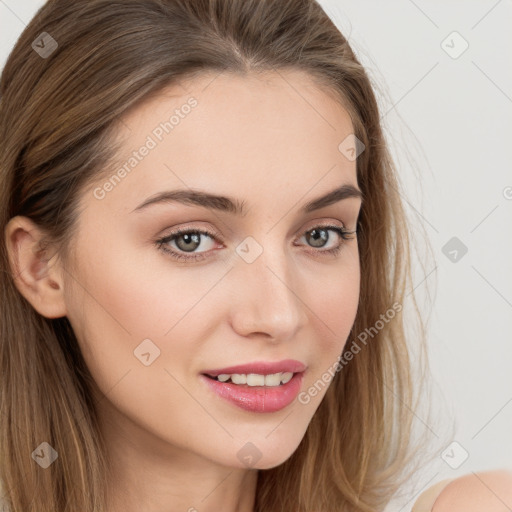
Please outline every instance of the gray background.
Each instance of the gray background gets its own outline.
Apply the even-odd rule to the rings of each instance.
[[[510,369],[512,358],[512,177],[510,155],[512,141],[512,0],[423,1],[417,0],[360,1],[320,0],[322,5],[346,37],[370,75],[379,98],[382,120],[400,175],[407,212],[419,237],[417,262],[425,253],[421,232],[426,234],[434,253],[424,268],[416,262],[414,281],[424,316],[429,322],[428,341],[433,382],[432,397],[437,420],[426,423],[439,447],[439,453],[390,507],[388,511],[409,510],[415,497],[424,487],[442,479],[494,468],[512,468],[512,381]],[[0,0],[0,63],[2,67],[18,36],[43,2],[32,0]],[[417,423],[425,425],[423,411],[411,411]],[[414,335],[410,345],[414,352]]]

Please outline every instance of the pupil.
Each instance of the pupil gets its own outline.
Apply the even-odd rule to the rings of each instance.
[[[199,235],[197,234],[189,234],[191,233],[186,234],[180,235],[182,236],[176,240],[179,241],[181,238],[185,240],[185,244],[187,244],[194,243],[199,244]],[[198,247],[193,248],[185,246],[183,249],[194,249]],[[177,246],[181,244],[177,243]],[[179,248],[182,249],[182,247]]]
[[[326,230],[322,229],[322,230],[315,229],[311,231],[311,234],[315,242],[315,243],[319,240],[324,242],[328,240],[327,239]],[[314,246],[320,247],[324,244],[321,243]]]

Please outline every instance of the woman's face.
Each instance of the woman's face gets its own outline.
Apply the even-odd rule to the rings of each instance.
[[[335,228],[355,229],[361,202],[355,195],[306,211],[305,205],[346,184],[357,188],[356,159],[347,157],[346,145],[353,128],[348,113],[301,72],[273,72],[260,76],[208,75],[169,89],[127,113],[121,127],[122,153],[110,179],[99,181],[82,199],[73,269],[65,274],[64,293],[67,315],[75,331],[86,362],[102,395],[98,405],[105,432],[113,444],[123,444],[127,459],[131,449],[152,457],[198,456],[228,467],[271,468],[285,461],[298,446],[327,388],[325,378],[343,348],[356,315],[360,282],[357,238],[344,240]],[[192,191],[230,198],[244,213],[237,213],[226,199],[208,200],[208,205],[179,201]],[[181,195],[141,207],[143,203],[165,192],[181,191]],[[204,374],[239,375],[222,382]],[[187,232],[170,238],[179,229]],[[253,374],[244,385],[244,374]],[[339,253],[327,252],[341,246]]]

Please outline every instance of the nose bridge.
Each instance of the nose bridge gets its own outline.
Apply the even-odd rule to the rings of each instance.
[[[290,264],[290,256],[280,238],[266,235],[261,244],[252,237],[247,237],[236,249],[238,256],[235,260],[234,276],[238,287],[237,302],[233,310],[234,319],[240,330],[247,331],[264,332],[275,338],[286,338],[293,335],[306,319],[304,304],[298,295],[297,289],[299,285],[300,276],[295,272]]]

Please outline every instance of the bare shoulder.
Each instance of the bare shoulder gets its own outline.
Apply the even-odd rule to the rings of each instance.
[[[443,489],[432,508],[432,512],[509,512],[512,508],[512,470],[494,470],[464,475],[452,481]]]

